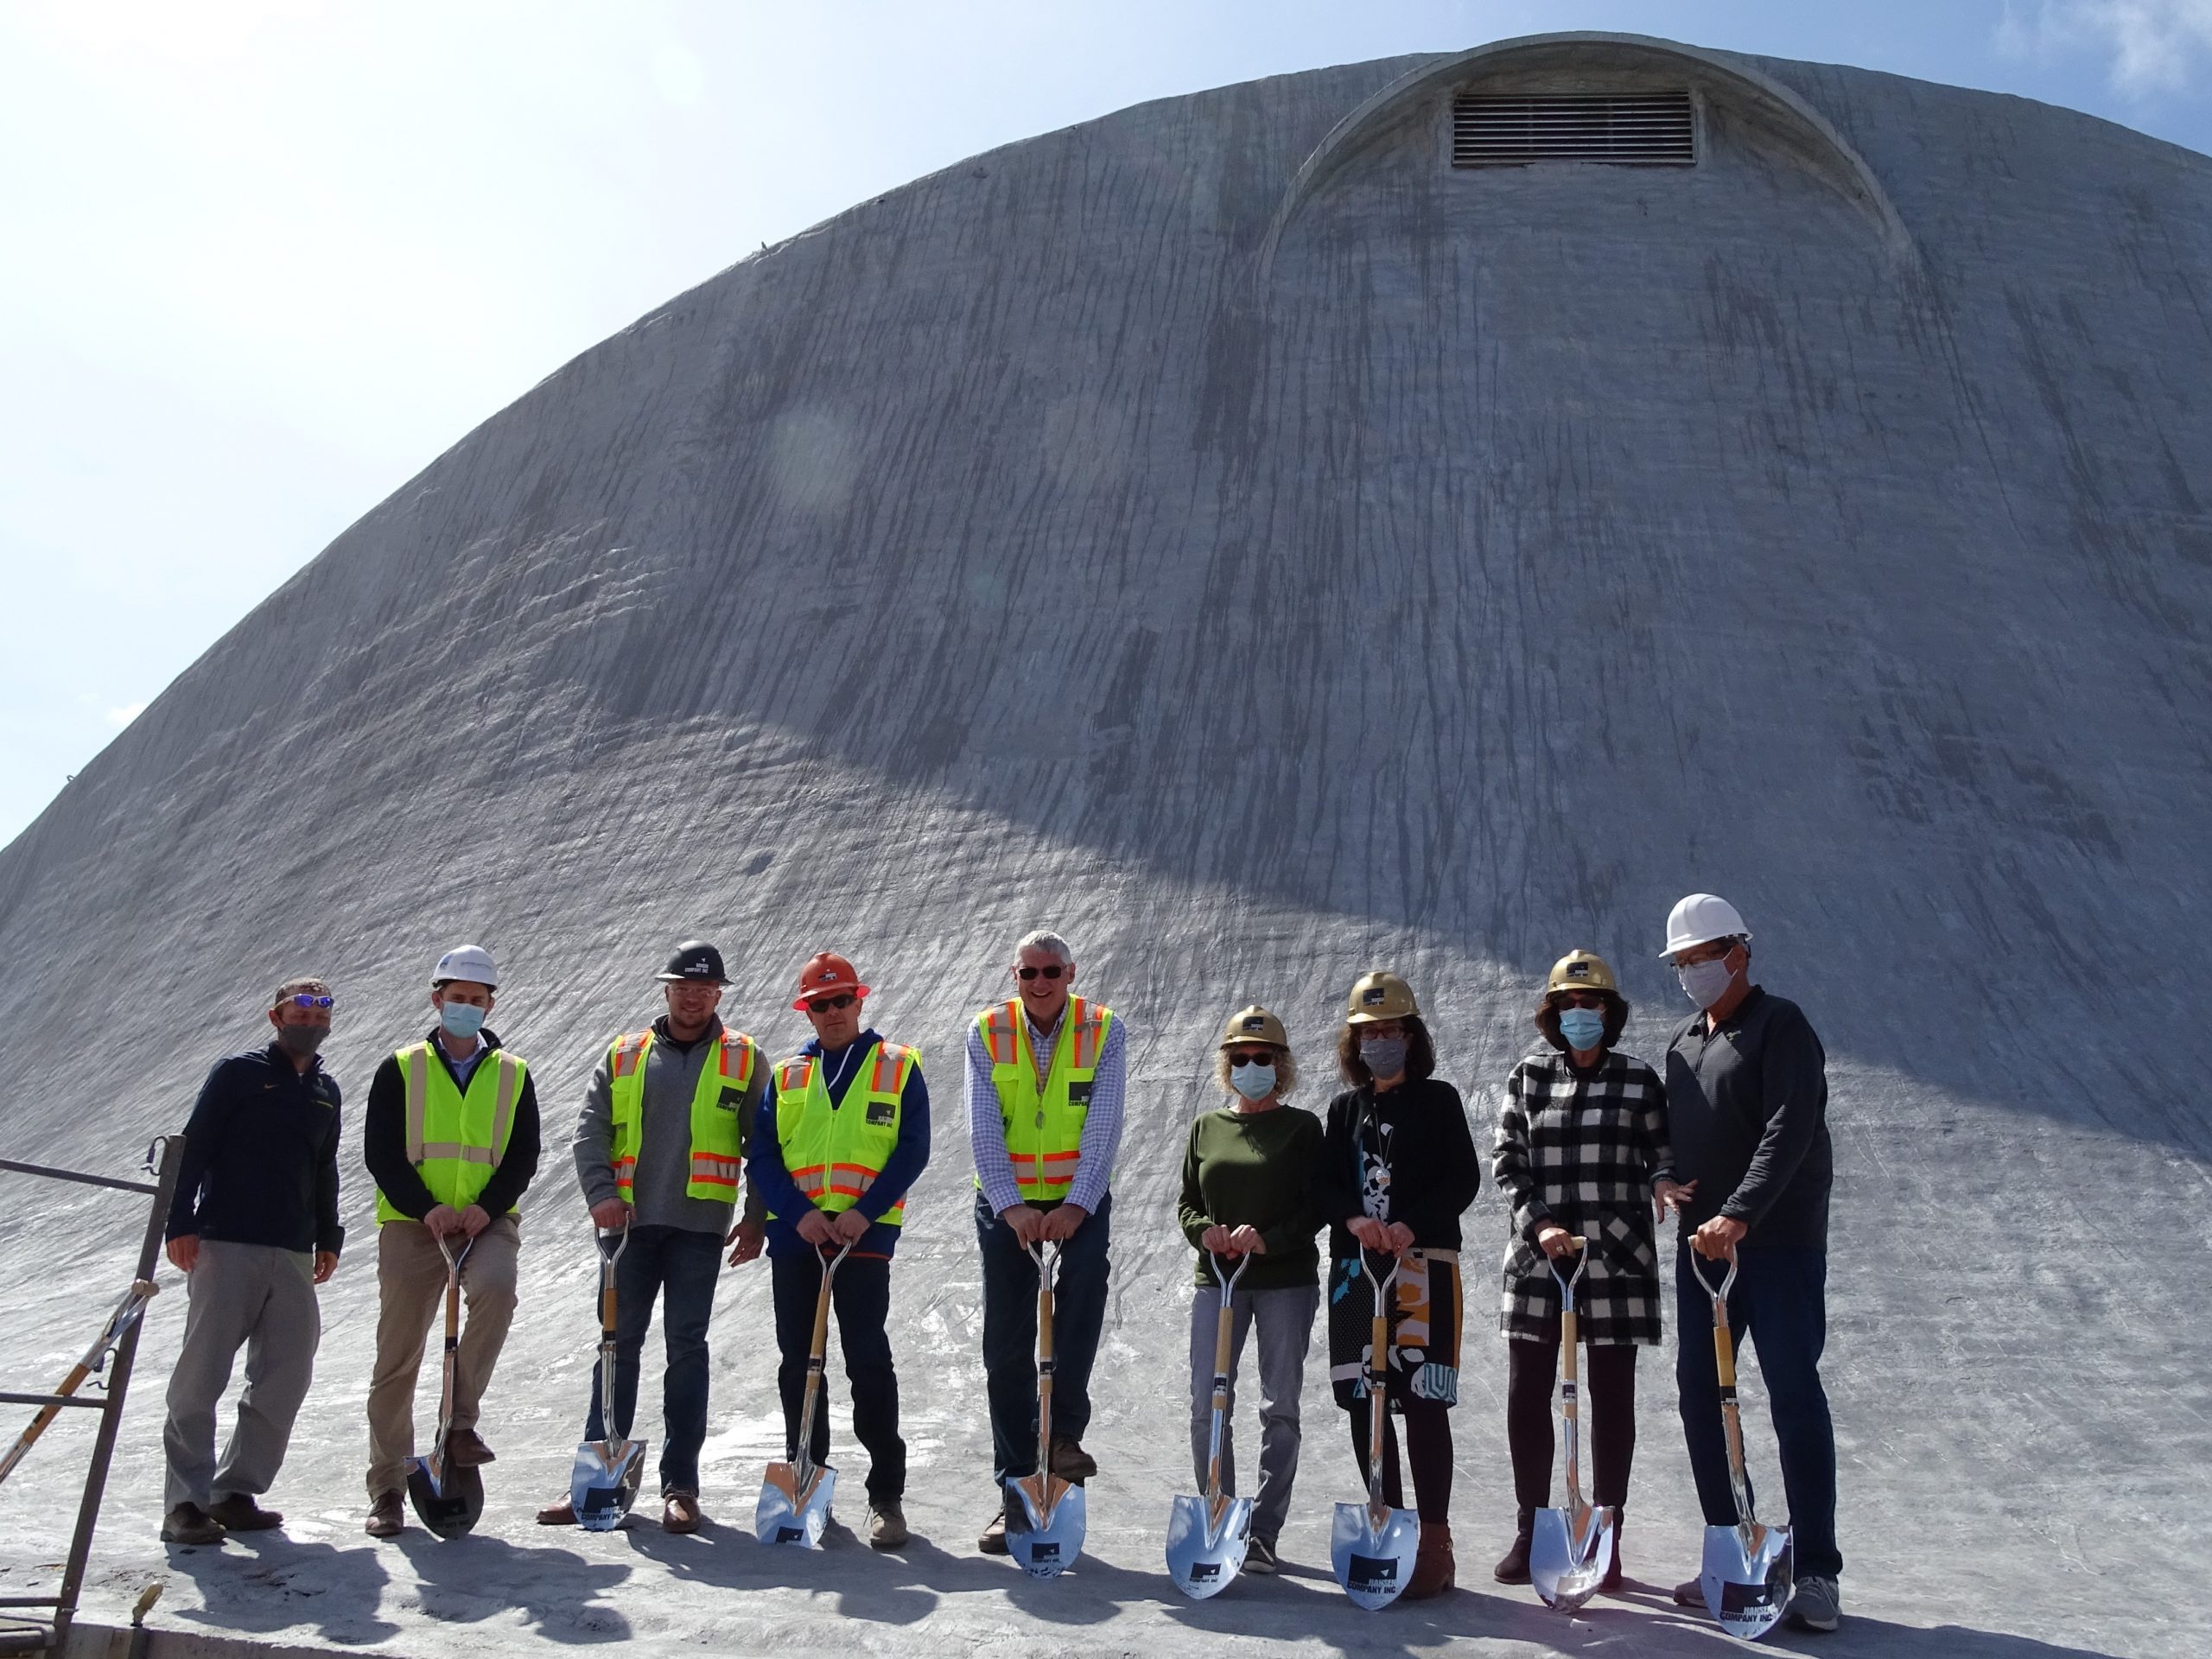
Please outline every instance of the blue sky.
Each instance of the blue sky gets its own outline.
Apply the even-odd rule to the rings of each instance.
[[[0,660],[0,843],[26,827],[63,784],[197,656],[340,531],[475,424],[588,345],[740,257],[868,196],[982,149],[1147,99],[1287,71],[1563,29],[1620,29],[1775,55],[1843,62],[2063,103],[2212,152],[2212,0],[1861,0],[1849,6],[1710,3],[1172,3],[777,5],[674,0],[10,0],[0,25],[0,585],[13,626]]]

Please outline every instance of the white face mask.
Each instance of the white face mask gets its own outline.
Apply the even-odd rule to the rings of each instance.
[[[1274,1090],[1276,1081],[1276,1070],[1273,1065],[1248,1063],[1232,1066],[1230,1075],[1231,1086],[1246,1099],[1255,1102],[1265,1098]]]
[[[1677,968],[1678,979],[1685,994],[1701,1009],[1709,1009],[1726,995],[1735,976],[1724,958]]]

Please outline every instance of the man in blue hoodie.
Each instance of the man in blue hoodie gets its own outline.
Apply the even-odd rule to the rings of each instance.
[[[824,1259],[851,1244],[833,1282],[832,1300],[851,1391],[855,1433],[868,1453],[867,1539],[877,1549],[901,1548],[910,1537],[902,1510],[907,1452],[899,1432],[897,1383],[887,1330],[890,1263],[904,1220],[904,1197],[928,1163],[930,1140],[928,1096],[918,1052],[886,1040],[862,1023],[868,989],[846,958],[826,951],[811,958],[801,971],[794,1008],[806,1014],[817,1034],[798,1053],[779,1063],[760,1109],[747,1166],[752,1187],[766,1201],[787,1455],[794,1459]],[[809,1450],[817,1465],[829,1461],[830,1427],[826,1401],[817,1408]]]

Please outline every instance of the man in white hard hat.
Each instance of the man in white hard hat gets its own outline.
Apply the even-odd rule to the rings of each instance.
[[[370,1440],[368,1535],[383,1539],[404,1531],[405,1465],[414,1452],[414,1396],[428,1331],[441,1309],[448,1278],[445,1251],[467,1249],[461,1276],[467,1314],[457,1352],[449,1456],[461,1467],[490,1463],[494,1454],[476,1432],[480,1405],[516,1310],[519,1238],[516,1204],[535,1174],[540,1151],[539,1110],[529,1066],[486,1027],[500,976],[493,956],[480,945],[462,945],[441,956],[431,974],[429,1000],[437,1017],[430,1033],[385,1058],[372,1081],[365,1117],[363,1158],[377,1185],[378,1319],[376,1354],[366,1410]]]
[[[1688,895],[1669,913],[1665,952],[1697,1012],[1676,1030],[1666,1057],[1666,1091],[1677,1177],[1694,1194],[1679,1206],[1684,1249],[1678,1250],[1678,1393],[1688,1449],[1707,1525],[1735,1525],[1738,1516],[1729,1475],[1711,1329],[1712,1288],[1697,1278],[1697,1259],[1736,1258],[1739,1270],[1729,1302],[1732,1331],[1755,1346],[1770,1399],[1793,1535],[1796,1586],[1787,1617],[1799,1627],[1830,1631],[1839,1624],[1840,1556],[1835,1536],[1836,1460],[1829,1408],[1818,1369],[1824,1343],[1827,1219],[1833,1175],[1823,1047],[1800,1008],[1749,981],[1751,931],[1734,906],[1714,894]],[[1703,1605],[1698,1580],[1675,1588],[1678,1604]]]

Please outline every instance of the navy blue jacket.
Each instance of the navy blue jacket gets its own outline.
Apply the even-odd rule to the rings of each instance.
[[[900,1128],[891,1155],[868,1192],[853,1206],[874,1222],[855,1246],[854,1255],[893,1255],[901,1229],[875,1220],[902,1200],[928,1163],[931,1135],[928,1091],[918,1059],[909,1071],[900,1097]],[[798,1236],[797,1223],[813,1205],[786,1169],[777,1131],[774,1073],[772,1070],[759,1109],[747,1160],[747,1179],[773,1213],[767,1222],[767,1250],[772,1258],[812,1252],[815,1248]],[[866,1055],[881,1038],[873,1028],[864,1031],[852,1045],[823,1056],[818,1039],[810,1039],[798,1052],[818,1058],[833,1109],[840,1107]]]
[[[189,1235],[220,1242],[269,1245],[295,1251],[340,1252],[345,1234],[338,1216],[340,1085],[316,1059],[303,1074],[274,1041],[269,1046],[226,1058],[211,1069],[185,1129],[185,1147],[166,1230],[169,1239]]]

